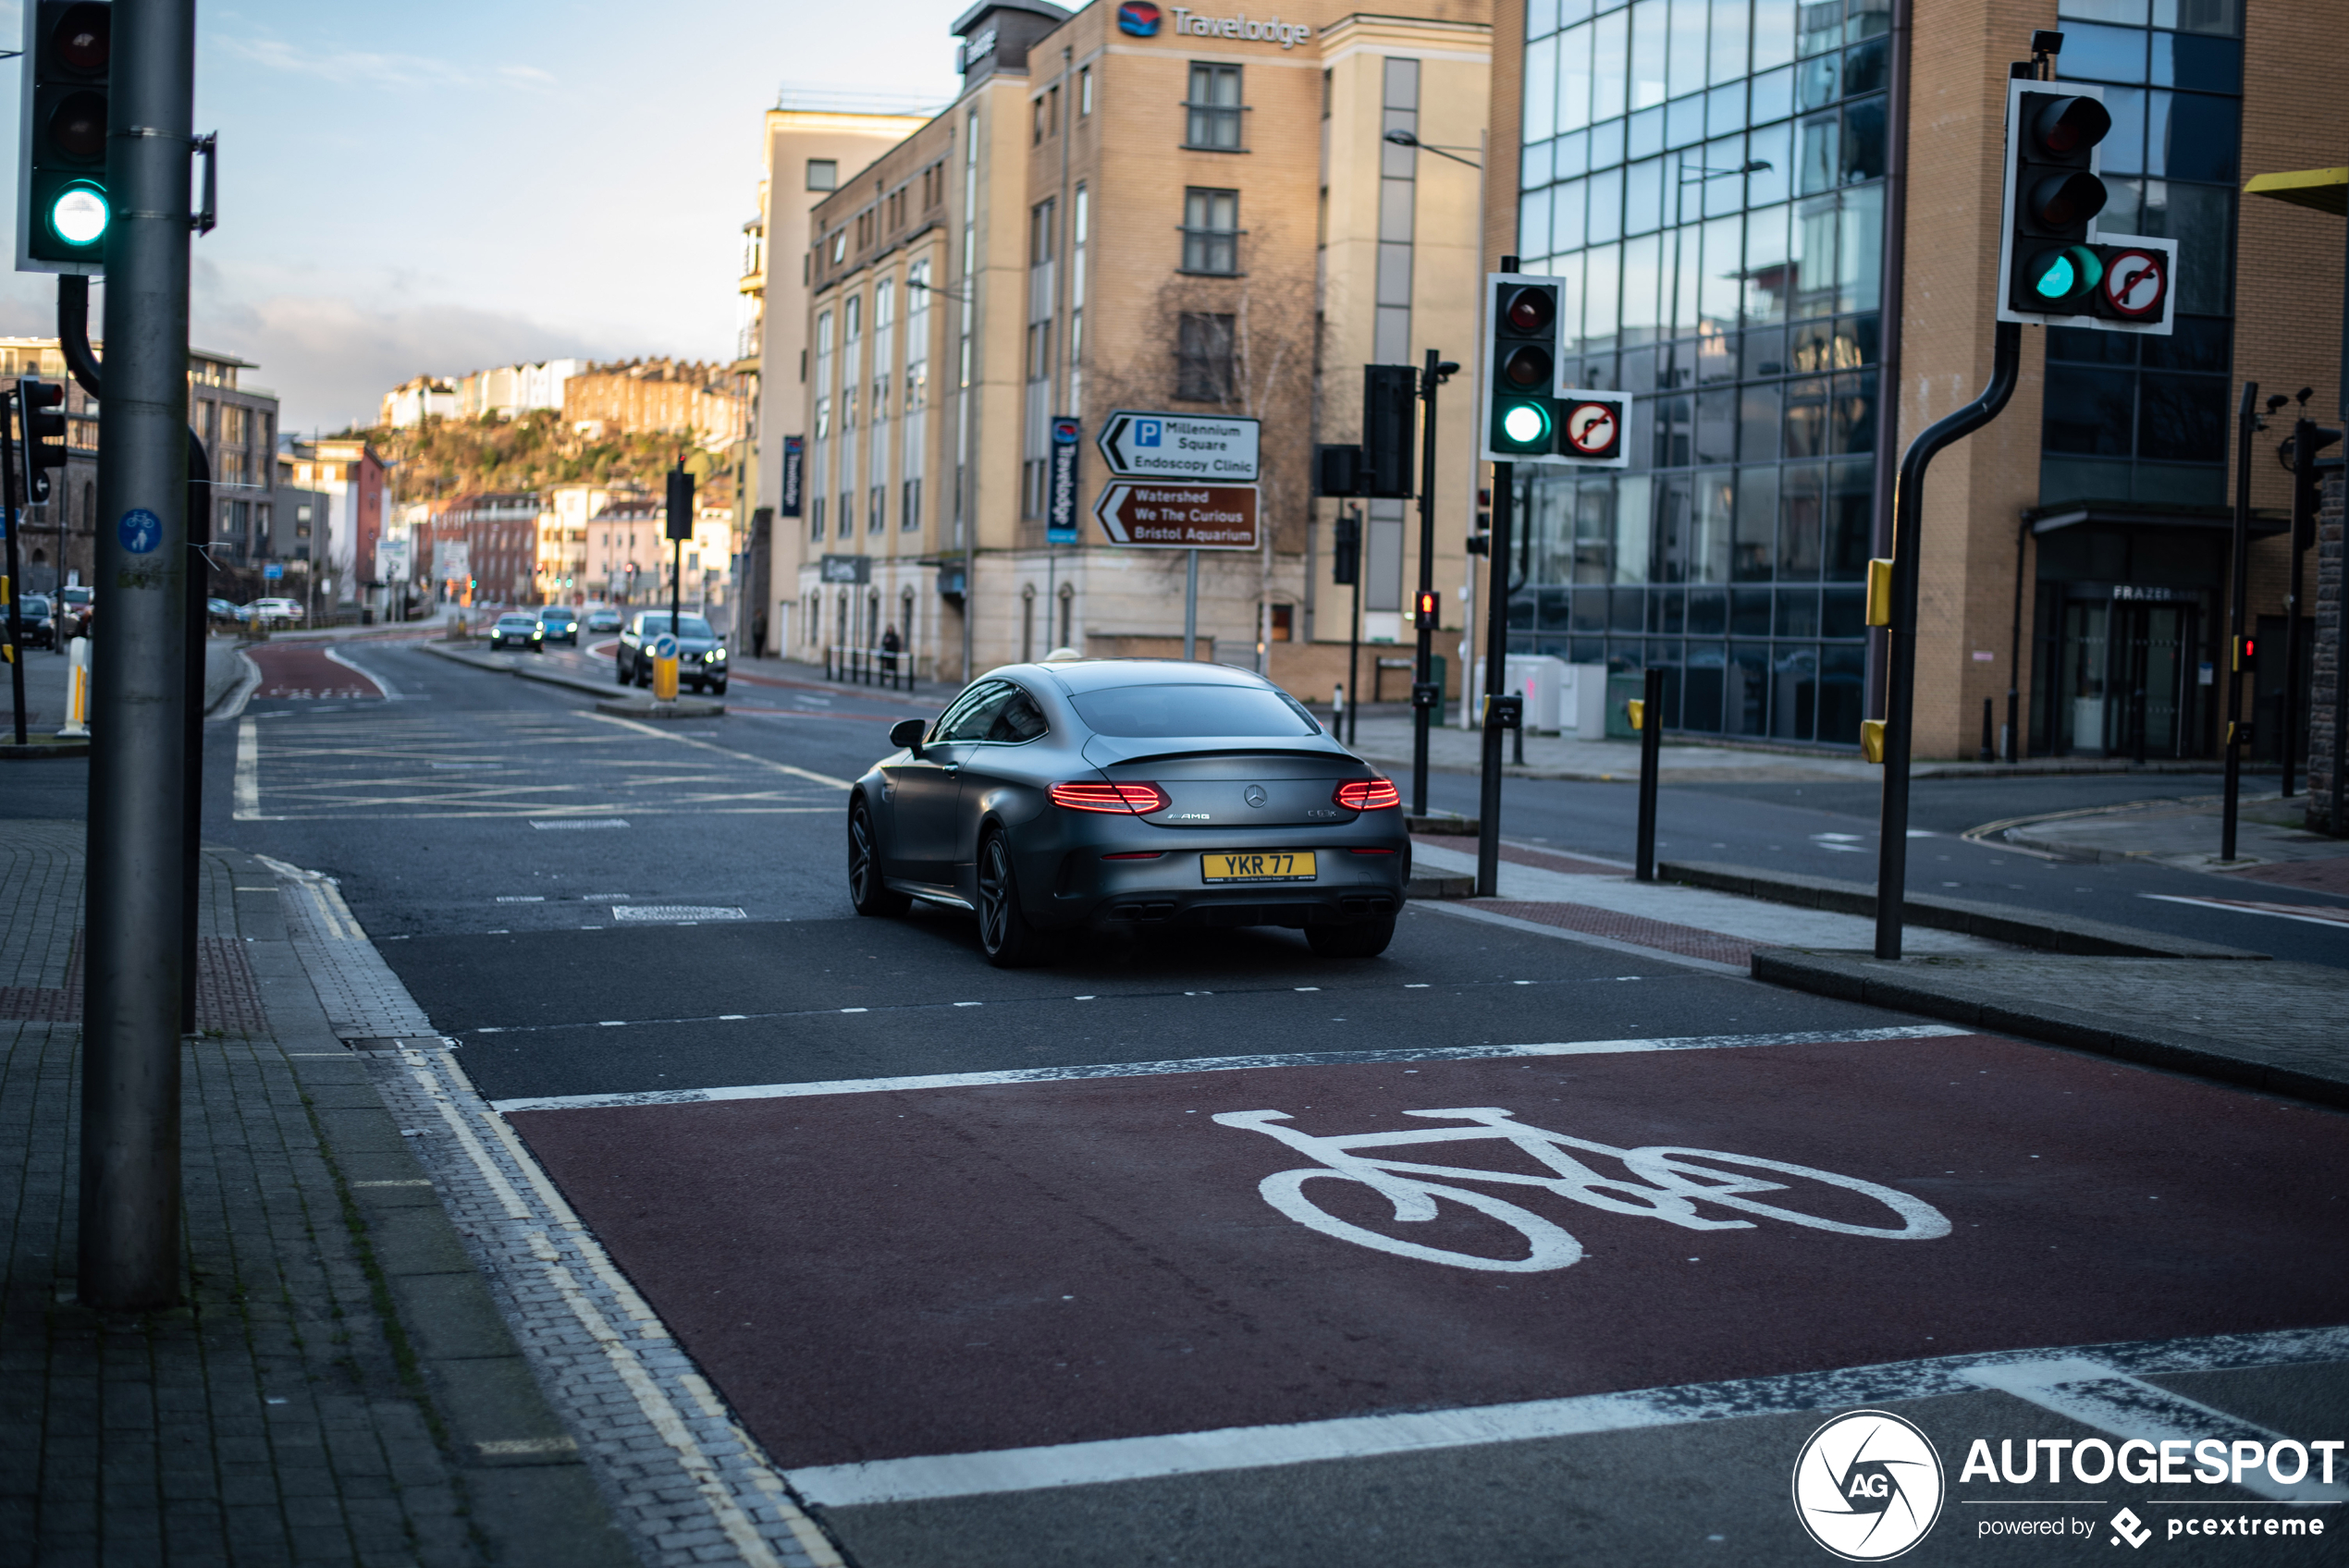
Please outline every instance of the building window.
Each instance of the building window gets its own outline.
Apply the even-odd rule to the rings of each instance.
[[[1176,399],[1186,401],[1220,403],[1231,399],[1234,383],[1234,317],[1228,313],[1182,312],[1178,321]]]
[[[1056,246],[1056,229],[1054,222],[1056,201],[1047,200],[1035,205],[1031,211],[1029,263],[1031,267],[1043,265],[1054,259]]]
[[[1270,640],[1276,643],[1285,643],[1294,640],[1295,606],[1275,603],[1270,606]]]
[[[1077,97],[1077,111],[1079,117],[1090,116],[1093,107],[1093,74],[1090,67],[1081,68],[1078,74]]]
[[[1193,63],[1189,68],[1189,95],[1185,105],[1187,112],[1186,145],[1192,148],[1225,151],[1243,151],[1242,67]]]
[[[812,191],[830,191],[838,188],[838,166],[836,159],[808,159],[806,165],[806,190]]]
[[[1040,144],[1046,137],[1046,105],[1044,98],[1040,95],[1032,101],[1032,144]]]
[[[1237,275],[1237,239],[1241,232],[1237,224],[1237,191],[1190,187],[1186,193],[1182,272],[1219,276]]]

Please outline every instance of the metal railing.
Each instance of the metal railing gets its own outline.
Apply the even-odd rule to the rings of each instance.
[[[879,648],[831,644],[825,648],[825,672],[828,680],[908,691],[913,690],[915,676],[913,655],[905,652],[891,652]]]

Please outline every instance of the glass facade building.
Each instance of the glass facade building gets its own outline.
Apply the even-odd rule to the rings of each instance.
[[[1523,465],[1517,470],[1523,588],[1511,599],[1510,647],[1621,669],[1665,669],[1667,729],[1854,745],[1863,712],[1863,589],[1876,485],[1889,0],[1533,0],[1528,10],[1518,251],[1523,270],[1558,276],[1575,384],[1631,394],[1631,467],[1601,478]]]

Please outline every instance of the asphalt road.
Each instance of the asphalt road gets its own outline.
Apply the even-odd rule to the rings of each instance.
[[[2171,1523],[2274,1515],[2275,1488],[1960,1477],[1972,1441],[2349,1439],[2349,1118],[2288,1102],[1765,986],[1705,967],[1413,908],[1382,960],[1324,962],[1284,931],[1072,947],[1058,962],[1009,974],[986,968],[962,919],[857,920],[842,891],[841,794],[907,704],[738,674],[725,719],[660,727],[594,715],[588,698],[375,642],[324,655],[264,649],[268,685],[206,748],[212,835],[339,878],[343,897],[473,1075],[858,1564],[1390,1564],[1828,1562],[1799,1524],[1788,1481],[1823,1408],[1881,1407],[1912,1419],[1939,1451],[1938,1523],[1908,1561],[2043,1563],[2051,1550],[2109,1552],[2124,1505],[2172,1550]],[[1858,858],[1795,847],[1853,818],[1804,804],[1673,790],[1674,852],[1738,860],[1774,841],[1803,870]],[[1606,815],[1629,790],[1512,783],[1512,830],[1617,859]],[[2338,1562],[2337,1541],[2192,1539],[2210,1562]],[[2004,1533],[2014,1519],[2058,1520],[2068,1541]],[[2290,1517],[2349,1526],[2338,1506],[2292,1507]]]

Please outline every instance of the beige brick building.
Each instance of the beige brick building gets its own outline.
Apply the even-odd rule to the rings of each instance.
[[[1889,553],[1889,478],[1908,440],[1978,392],[1990,374],[2007,72],[2039,28],[2065,33],[2058,77],[2100,92],[2115,122],[2103,145],[2107,232],[2169,236],[2180,243],[2173,334],[2160,338],[2026,325],[2021,382],[2000,419],[1936,460],[1925,500],[1916,746],[1922,756],[1974,755],[1986,702],[2003,727],[2011,685],[2027,755],[2215,756],[2221,725],[2235,406],[2245,380],[2331,420],[2337,404],[2343,246],[2339,218],[2239,196],[2250,174],[2349,163],[2339,11],[2318,0],[1974,0],[1895,7],[1893,0],[1500,0],[1494,18],[1494,158],[1484,250],[1566,278],[1580,316],[1585,382],[1633,392],[1635,463],[1623,476],[1529,484],[1537,568],[1511,619],[1515,645],[1624,669],[1666,668],[1669,729],[1802,744],[1849,746],[1878,697],[1859,604],[1866,557]],[[2257,683],[2258,755],[2274,756],[2279,731],[2288,481],[2273,452],[2297,410],[2288,406],[2255,440],[2250,602],[2269,654]]]
[[[981,0],[953,29],[964,42],[964,88],[956,101],[814,208],[806,232],[807,352],[794,424],[778,427],[786,366],[766,364],[767,475],[786,434],[806,437],[802,515],[776,520],[769,646],[801,657],[897,631],[924,673],[948,678],[1068,643],[1096,654],[1175,653],[1183,625],[1183,553],[1113,545],[1089,514],[1106,478],[1092,439],[1114,409],[1256,415],[1264,422],[1263,548],[1201,555],[1200,656],[1266,668],[1294,692],[1322,699],[1344,666],[1345,602],[1328,583],[1330,504],[1310,494],[1311,446],[1356,435],[1364,362],[1417,362],[1426,348],[1472,363],[1481,139],[1491,67],[1487,7],[1478,0],[1421,0],[1400,14],[1362,15],[1333,3],[1283,8],[1278,19],[1103,0],[1072,14],[1038,0]],[[1472,491],[1468,395],[1456,381],[1442,432],[1437,582],[1455,604]],[[1365,605],[1370,635],[1398,638],[1403,590],[1416,576],[1415,533],[1392,502],[1372,512]],[[1060,415],[1081,421],[1076,543],[1051,544],[1045,532],[1051,422]],[[1466,167],[1382,141],[1392,129],[1457,153]]]

